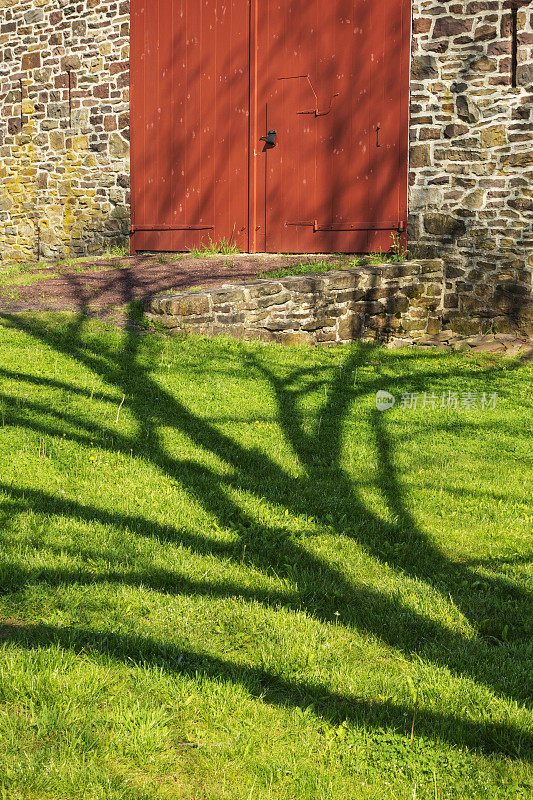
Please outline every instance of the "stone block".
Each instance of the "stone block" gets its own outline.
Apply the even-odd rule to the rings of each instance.
[[[181,298],[172,299],[166,302],[166,311],[172,315],[182,317],[196,315],[201,315],[209,313],[210,309],[209,299],[207,295],[195,295],[182,296]]]
[[[282,332],[279,336],[278,341],[285,345],[308,345],[314,343],[314,338],[311,333],[303,331],[298,331],[294,332]]]
[[[395,314],[404,313],[408,311],[409,305],[409,300],[406,296],[397,295],[389,298],[385,301],[384,306],[385,310],[390,314]]]
[[[429,144],[418,144],[420,145],[415,145],[410,148],[410,154],[409,163],[411,168],[420,168],[429,166],[431,163],[431,152]]]
[[[501,161],[502,168],[525,168],[533,166],[533,149],[526,150],[528,151],[512,153],[502,156]]]
[[[110,157],[120,159],[127,158],[129,155],[129,151],[130,147],[128,142],[122,138],[120,134],[116,132],[112,132],[109,137],[109,141],[108,148]]]
[[[361,314],[351,314],[340,319],[337,326],[338,338],[343,341],[351,341],[357,339],[363,331],[364,327],[364,316]]]
[[[443,213],[429,213],[424,215],[424,229],[431,234],[441,236],[450,236],[455,237],[462,236],[466,231],[466,227],[464,222],[456,217]]]
[[[439,206],[443,200],[443,192],[441,188],[437,187],[423,185],[425,186],[414,186],[409,189],[409,206],[411,210],[426,208],[429,206]]]
[[[462,311],[474,313],[478,315],[482,314],[485,315],[489,310],[486,302],[484,299],[478,298],[472,295],[468,295],[462,297],[461,301]]]
[[[48,104],[46,112],[48,117],[51,119],[59,119],[68,117],[69,113],[69,107],[68,103],[60,102],[52,102]]]
[[[360,282],[360,276],[356,270],[330,270],[327,274],[324,279],[323,287],[326,292],[351,289],[356,289]]]
[[[481,112],[478,106],[466,95],[458,95],[456,99],[456,111],[459,118],[471,124],[477,123],[481,115]]]
[[[334,302],[338,304],[346,303],[352,301],[356,301],[361,300],[364,296],[365,292],[361,289],[349,289],[345,290],[335,291],[333,294]]]
[[[425,285],[422,283],[417,283],[409,286],[405,286],[402,290],[406,297],[412,300],[421,298],[425,292]]]
[[[237,288],[227,286],[229,287],[223,287],[211,291],[211,295],[214,307],[218,306],[219,304],[232,303],[232,304],[244,302],[245,296],[244,289]]]
[[[504,145],[507,143],[507,139],[505,126],[501,125],[496,125],[481,131],[481,143],[483,147],[488,148],[499,147]]]
[[[427,321],[426,332],[430,335],[436,335],[441,331],[442,327],[442,321],[440,317],[429,317]]]
[[[246,290],[249,298],[254,299],[277,294],[282,291],[282,286],[280,282],[266,281],[250,282],[246,283]]]
[[[470,131],[469,127],[465,125],[457,124],[448,124],[443,130],[444,136],[449,139],[453,139],[464,135]]]
[[[291,330],[295,327],[293,322],[289,321],[285,319],[268,319],[263,322],[263,326],[266,330],[273,331],[280,331]]]
[[[333,329],[334,330],[326,330],[322,329],[317,331],[315,335],[315,339],[318,344],[335,343],[337,339],[342,340],[337,336],[337,332]]]
[[[413,80],[419,80],[434,79],[438,77],[438,64],[435,57],[427,55],[420,55],[418,56],[413,56],[411,64],[411,76]]]
[[[79,56],[75,54],[69,54],[61,57],[61,69],[66,72],[71,71],[79,70],[82,65],[81,60]]]
[[[433,39],[445,38],[449,39],[462,33],[469,33],[472,29],[473,23],[473,19],[465,18],[458,18],[444,15],[437,17],[433,31]]]
[[[292,277],[287,277],[280,280],[281,285],[287,290],[303,294],[313,294],[317,289],[317,279],[305,276],[296,276]]]
[[[485,193],[482,189],[478,189],[465,195],[462,201],[462,206],[467,209],[474,210],[478,210],[484,207],[485,199]]]
[[[28,25],[30,25],[42,22],[44,19],[44,10],[41,8],[35,8],[28,11],[24,14],[24,22]]]
[[[321,316],[317,316],[316,318],[302,323],[299,327],[303,330],[308,331],[315,331],[324,328],[329,328],[335,326],[337,319],[336,317]]]
[[[481,326],[479,320],[465,315],[450,315],[449,322],[449,326],[453,333],[459,334],[462,336],[468,336],[481,333]]]
[[[533,88],[533,62],[524,64],[520,64],[517,68],[517,85],[529,88]]]
[[[255,306],[258,308],[268,308],[283,305],[291,300],[291,294],[287,291],[282,291],[277,294],[269,294],[255,298]]]
[[[486,24],[482,25],[478,25],[474,33],[474,40],[477,41],[494,40],[498,38],[498,28],[494,25],[489,25]]]
[[[401,327],[398,329],[407,333],[414,334],[420,334],[426,331],[427,323],[427,319],[428,318],[424,317],[419,319],[413,318],[407,318],[401,320]],[[417,336],[413,338],[420,338]]]
[[[384,288],[382,287],[373,287],[365,291],[363,299],[367,301],[371,301],[378,300],[390,297],[391,292],[388,288]]]
[[[246,316],[244,313],[235,312],[237,313],[229,313],[223,314],[219,313],[215,313],[215,320],[217,324],[230,325],[241,324],[245,322]]]
[[[40,68],[41,66],[41,52],[30,52],[23,54],[21,62],[21,71],[27,71]]]

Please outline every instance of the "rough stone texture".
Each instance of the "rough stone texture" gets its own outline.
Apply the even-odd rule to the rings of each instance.
[[[533,8],[529,0],[518,0],[518,87],[511,86],[511,3],[489,0],[437,4],[431,0],[413,0],[413,66],[411,86],[411,141],[409,217],[410,251],[416,256],[442,256],[446,262],[443,325],[460,334],[482,334],[489,330],[532,334],[531,309],[533,234]]]
[[[431,0],[413,0],[413,28],[411,94],[409,237],[410,252],[417,257],[443,256],[446,266],[443,288],[445,324],[482,333],[494,325],[517,331],[531,325],[531,294],[533,263],[533,13],[530,0],[518,0],[518,87],[511,87],[511,3],[498,0],[462,0],[438,4]],[[126,243],[129,224],[129,74],[129,3],[122,0],[0,0],[0,260],[96,253],[109,243]]]
[[[38,255],[52,259],[72,254],[83,255],[100,251],[109,245],[127,243],[129,227],[129,61],[129,3],[106,0],[81,0],[77,3],[68,3],[64,0],[0,0],[0,260],[35,259]]]
[[[385,342],[391,341],[409,343],[428,335],[435,335],[441,330],[443,301],[443,260],[436,259],[361,267],[349,270],[333,270],[322,274],[258,280],[212,288],[175,293],[165,293],[150,300],[147,309],[149,318],[176,332],[191,332],[207,335],[222,334],[244,339],[254,339],[284,343],[331,344],[358,339]]]

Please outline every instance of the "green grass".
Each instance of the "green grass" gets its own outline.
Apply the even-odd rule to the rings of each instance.
[[[210,236],[208,242],[203,244],[197,248],[191,248],[189,255],[194,258],[202,258],[206,256],[223,255],[233,255],[241,253],[238,247],[231,239],[222,238],[218,241],[213,241]]]
[[[108,269],[109,265],[100,266],[98,262],[104,260],[125,258],[128,254],[127,247],[112,246],[100,255],[94,255],[75,258],[69,258],[58,262],[32,261],[0,264],[0,286],[28,285],[43,280],[57,278],[65,269],[76,272],[93,271],[100,269]],[[114,267],[122,267],[127,265],[116,262]]]
[[[51,269],[49,264],[45,262],[15,262],[0,265],[0,286],[28,285],[41,280],[57,277],[57,273]]]
[[[529,798],[532,790],[531,598],[533,370],[514,361],[441,352],[391,351],[362,345],[332,349],[284,348],[227,341],[164,337],[61,315],[2,315],[0,331],[0,797],[12,800],[205,800],[412,800]],[[375,394],[380,389],[401,393],[498,393],[496,408],[486,410],[427,408],[375,410]]]
[[[289,264],[287,266],[265,271],[258,271],[258,278],[280,278],[293,275],[321,274],[332,270],[345,269],[350,268],[353,263],[353,259],[344,258],[340,255],[338,260],[333,261],[329,259],[319,259],[315,261],[308,261],[300,263]]]
[[[364,255],[347,255],[339,254],[335,260],[327,259],[319,259],[315,261],[307,261],[299,263],[290,264],[286,266],[266,271],[261,271],[257,274],[259,278],[272,278],[276,279],[294,275],[322,274],[332,270],[347,269],[351,269],[361,266],[366,266],[403,261],[403,258],[392,253],[372,253]]]

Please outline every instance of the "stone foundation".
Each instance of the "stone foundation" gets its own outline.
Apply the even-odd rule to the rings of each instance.
[[[283,343],[330,344],[360,340],[411,342],[442,330],[443,262],[439,259],[360,267],[349,270],[335,270],[322,274],[258,280],[178,293],[166,293],[151,300],[147,309],[149,318],[173,332],[188,332],[210,336],[220,334],[241,338]]]

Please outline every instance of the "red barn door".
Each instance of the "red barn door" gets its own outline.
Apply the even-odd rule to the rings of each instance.
[[[182,250],[206,241],[232,240],[241,250],[280,252],[360,252],[390,249],[392,231],[406,236],[410,19],[410,0],[132,0],[132,163],[133,249]]]

